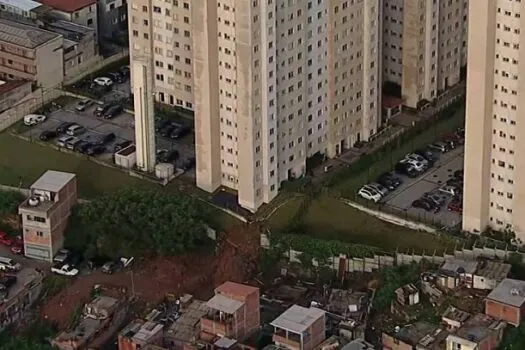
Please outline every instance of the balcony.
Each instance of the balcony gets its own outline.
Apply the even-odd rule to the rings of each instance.
[[[234,333],[234,325],[233,321],[227,323],[217,320],[211,319],[205,315],[201,319],[200,324],[201,322],[201,331],[215,335],[218,335],[226,337],[231,337]]]

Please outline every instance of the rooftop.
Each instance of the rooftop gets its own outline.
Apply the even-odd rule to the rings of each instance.
[[[506,278],[500,282],[496,288],[487,296],[487,299],[493,300],[501,303],[516,307],[521,307],[525,302],[525,281]]]
[[[205,302],[198,300],[193,300],[187,307],[180,310],[181,315],[170,327],[167,332],[167,335],[171,338],[185,342],[189,342],[198,336],[200,329],[200,320],[209,310]]]
[[[231,347],[237,343],[237,341],[236,340],[225,337],[223,337],[219,339],[214,343],[214,347],[215,347],[223,349],[227,349]]]
[[[221,294],[217,294],[207,302],[207,306],[212,309],[224,312],[228,314],[233,314],[244,305],[244,303],[233,299],[228,297]]]
[[[474,274],[477,270],[478,262],[474,260],[466,260],[455,258],[447,259],[440,268],[440,272],[443,272],[451,274],[462,273],[470,274]]]
[[[459,339],[477,344],[485,339],[489,336],[491,331],[504,327],[505,323],[501,321],[497,321],[490,317],[486,315],[482,314],[477,314],[471,318],[453,335],[449,336],[448,340],[449,339],[453,338],[455,342],[462,343]]]
[[[43,274],[32,268],[24,268],[16,274],[17,280],[15,284],[9,289],[7,300],[0,306],[0,312],[11,306],[13,303],[17,303],[20,298],[21,294],[26,291],[31,289],[43,280]]]
[[[60,190],[76,176],[75,174],[51,170],[48,170],[35,182],[31,185],[31,189],[35,189],[53,192],[57,192]]]
[[[5,4],[3,5],[15,7],[28,12],[42,6],[42,4],[32,0],[0,0],[0,4]]]
[[[293,305],[278,317],[271,323],[272,326],[286,330],[296,333],[301,333],[308,329],[312,324],[320,318],[324,317],[325,312],[324,311],[314,307],[307,308],[297,305]]]
[[[96,4],[96,0],[39,0],[41,3],[53,8],[64,12],[71,13],[79,10],[91,5]]]
[[[227,281],[216,288],[216,292],[218,293],[231,295],[242,296],[246,297],[247,296],[259,291],[259,288],[253,287],[248,285]]]
[[[94,29],[89,27],[62,20],[59,20],[46,24],[46,29],[55,33],[62,35],[65,39],[77,42],[83,40],[84,36],[89,34],[93,36],[94,34]]]
[[[392,334],[391,333],[392,337],[396,338],[410,345],[414,346],[420,342],[425,336],[430,335],[432,336],[440,327],[424,321],[420,321],[413,324],[405,326],[398,331]]]
[[[476,275],[484,277],[492,280],[501,281],[506,278],[509,274],[511,269],[511,265],[509,264],[500,262],[484,260],[480,262],[480,265],[476,273]]]
[[[332,289],[326,308],[328,312],[339,315],[344,317],[359,316],[355,314],[366,310],[369,301],[369,297],[368,293],[364,292],[353,292],[350,290]]]
[[[60,37],[60,35],[52,32],[40,29],[36,27],[4,19],[0,19],[0,41],[6,42],[15,45],[31,49],[33,49],[52,40]]]
[[[128,338],[132,338],[136,342],[142,342],[146,343],[150,338],[158,334],[163,329],[163,325],[159,323],[151,321],[144,322],[142,319],[135,320],[127,326],[120,332],[121,336]]]
[[[463,323],[468,320],[471,316],[471,314],[462,310],[459,309],[453,306],[449,306],[442,316],[443,319],[446,319],[454,321],[461,323]]]
[[[356,339],[347,344],[340,349],[341,350],[373,350],[375,349],[373,345],[365,341],[360,339]]]
[[[31,84],[31,82],[30,81],[22,80],[9,80],[7,81],[1,81],[4,82],[0,84],[0,95],[4,94],[12,90],[22,86],[26,84]]]

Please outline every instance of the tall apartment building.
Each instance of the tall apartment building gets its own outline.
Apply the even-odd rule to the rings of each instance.
[[[405,105],[416,108],[419,101],[424,100],[432,101],[443,91],[459,82],[461,68],[466,65],[467,55],[467,26],[468,0],[383,0],[383,81],[398,84],[401,88],[401,93]]]
[[[524,134],[525,123],[517,119],[525,112],[525,79],[519,77],[525,75],[525,45],[520,41],[525,38],[525,32],[521,34],[521,13],[525,13],[525,2],[505,0],[476,0],[469,3],[469,39],[468,58],[466,120],[465,171],[463,230],[480,232],[488,226],[498,229],[513,229],[522,240],[525,236],[525,158],[520,154],[525,148],[525,137],[518,136]]]
[[[156,99],[162,102],[195,110],[195,132],[197,167],[197,186],[211,192],[222,186],[237,190],[239,204],[251,211],[270,201],[277,195],[281,182],[302,176],[306,170],[306,158],[320,152],[332,158],[358,141],[368,140],[379,128],[381,69],[381,0],[313,0],[309,1],[275,0],[271,1],[211,0],[177,1],[151,0],[132,0],[129,7],[131,60],[142,55],[144,50],[151,50],[150,64],[154,67],[154,87]]]

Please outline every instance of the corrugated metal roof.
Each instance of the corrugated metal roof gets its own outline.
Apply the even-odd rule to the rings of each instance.
[[[32,189],[35,189],[47,191],[56,192],[63,188],[70,181],[76,176],[75,174],[51,170],[48,170],[34,183],[31,186]]]
[[[309,328],[315,321],[324,316],[325,312],[320,309],[311,307],[307,308],[297,305],[293,305],[287,310],[274,320],[271,324],[272,326],[300,334]]]

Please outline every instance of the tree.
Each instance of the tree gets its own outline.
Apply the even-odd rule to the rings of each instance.
[[[0,191],[0,216],[4,216],[10,214],[16,213],[19,204],[23,201],[24,197],[20,192],[12,191]]]
[[[205,207],[194,198],[153,190],[127,188],[122,190],[103,196],[91,202],[76,206],[73,210],[66,233],[65,246],[74,250],[83,252],[89,258],[99,255],[113,257],[124,255],[141,255],[153,253],[163,255],[173,255],[195,248],[206,240],[207,234],[206,220],[208,213]]]
[[[400,287],[404,286],[406,284],[416,282],[418,277],[420,269],[418,264],[412,263],[413,264],[386,268],[382,270],[382,281],[381,285],[376,292],[373,305],[376,310],[381,311],[387,310],[390,306],[395,296],[395,290]]]
[[[503,338],[499,346],[498,345],[498,350],[518,350],[525,349],[525,323],[521,323],[518,327],[507,327]]]

